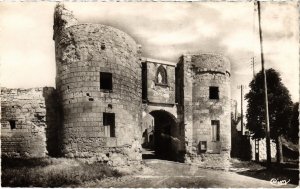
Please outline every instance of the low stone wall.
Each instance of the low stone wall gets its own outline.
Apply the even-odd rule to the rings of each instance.
[[[262,161],[267,159],[266,150],[266,139],[263,139],[259,141],[259,161]],[[276,158],[276,153],[277,153],[276,149],[276,145],[275,143],[271,141],[271,158],[274,159]],[[250,141],[252,148],[252,160],[255,160],[255,140],[250,140]]]
[[[220,169],[228,170],[230,166],[230,152],[228,151],[221,151],[221,153],[216,154],[212,153],[192,154],[186,154],[186,158],[185,162],[195,164],[201,167],[207,168]]]
[[[46,87],[42,88],[20,89],[14,89],[2,88],[1,93],[1,152],[2,157],[29,157],[62,156],[62,133],[63,135],[61,119],[62,111],[59,105],[56,90],[51,87]],[[75,157],[87,159],[91,159],[91,154],[95,154],[92,158],[97,161],[105,162],[112,166],[126,165],[138,162],[142,159],[140,144],[140,140],[132,138],[133,141],[131,145],[125,145],[117,147],[113,146],[104,147],[100,148],[95,146],[82,152],[77,152],[70,157]],[[112,140],[107,143],[113,143],[114,138],[109,138]]]
[[[18,89],[1,88],[1,148],[2,156],[17,157],[45,157],[48,153],[47,146],[58,148],[56,138],[50,137],[47,141],[46,134],[46,130],[51,135],[57,127],[59,119],[56,119],[57,112],[52,109],[54,105],[53,100],[54,88],[50,88],[44,87],[46,88]],[[51,99],[50,107],[48,107],[49,103],[46,102]],[[51,143],[48,146],[47,143]],[[49,151],[54,151],[50,149]]]

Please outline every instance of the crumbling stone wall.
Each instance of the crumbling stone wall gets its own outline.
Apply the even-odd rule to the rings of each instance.
[[[97,24],[84,24],[76,23],[73,16],[62,5],[56,7],[55,13],[54,38],[55,42],[57,73],[56,85],[59,93],[64,116],[63,121],[63,154],[68,157],[86,157],[99,156],[100,159],[115,159],[115,162],[137,160],[141,159],[140,149],[141,127],[141,104],[142,100],[141,95],[141,76],[140,47],[130,36],[119,30],[108,26]],[[103,119],[104,113],[112,113],[116,116],[114,120],[115,126],[115,136],[107,136],[105,133],[105,127]],[[112,90],[107,90],[101,89],[101,72],[110,73],[112,77]]]
[[[20,89],[15,89],[1,88],[1,148],[2,156],[17,157],[45,157],[48,153],[56,154],[58,146],[57,141],[55,137],[57,128],[59,124],[59,120],[57,116],[55,104],[56,104],[54,100],[49,104],[46,99],[55,98],[54,88],[42,88]],[[46,136],[46,132],[49,137],[47,140]]]
[[[215,158],[219,156],[221,161],[230,159],[231,136],[230,129],[231,129],[230,120],[230,64],[227,59],[220,55],[205,53],[207,54],[189,55],[183,55],[181,62],[180,62],[183,75],[183,94],[181,95],[183,108],[185,131],[187,158],[193,161],[200,161],[209,160],[209,157]],[[216,120],[220,122],[219,131],[219,140],[213,141],[212,138],[212,120]],[[218,99],[210,99],[210,86],[218,87]],[[203,141],[206,145],[200,146]],[[211,155],[209,154],[220,154],[218,155]]]

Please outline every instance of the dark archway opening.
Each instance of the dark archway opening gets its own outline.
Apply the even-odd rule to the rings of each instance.
[[[145,159],[150,159],[155,158],[168,160],[177,161],[178,160],[177,156],[177,152],[178,150],[176,144],[176,140],[179,132],[178,131],[178,126],[176,120],[176,119],[173,115],[166,111],[162,110],[158,110],[150,112],[150,114],[154,119],[154,126],[153,131],[145,130],[144,134],[143,132],[143,138],[147,137],[148,144],[147,142],[145,146],[145,147],[150,150],[154,150],[154,154],[151,156],[148,154],[143,155],[144,160]]]

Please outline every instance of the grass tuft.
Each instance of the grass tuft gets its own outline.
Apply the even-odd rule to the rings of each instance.
[[[87,181],[96,180],[100,180],[106,177],[118,177],[122,175],[118,171],[114,170],[107,165],[99,162],[95,162],[91,164],[88,164],[78,160],[73,159],[57,158],[46,158],[26,159],[22,159],[16,158],[14,159],[2,159],[1,165],[2,165],[1,185],[4,187],[66,187],[71,185],[75,186]]]

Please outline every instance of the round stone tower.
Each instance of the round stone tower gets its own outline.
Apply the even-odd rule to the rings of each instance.
[[[187,142],[188,140],[187,152],[196,162],[198,158],[201,162],[205,160],[208,164],[213,159],[212,163],[223,162],[230,157],[231,142],[230,101],[231,97],[230,90],[230,63],[228,59],[221,55],[209,53],[185,55],[183,57],[185,68],[185,101],[186,131]]]
[[[122,161],[127,160],[137,160],[141,159],[138,138],[141,136],[139,127],[141,119],[141,79],[140,48],[130,36],[119,30],[108,26],[97,24],[79,24],[71,12],[65,9],[63,5],[57,5],[55,9],[54,20],[54,34],[57,72],[56,75],[56,86],[60,95],[60,99],[63,111],[63,137],[62,135],[63,154],[68,157],[90,157],[95,156],[103,159],[116,160]]]

